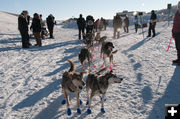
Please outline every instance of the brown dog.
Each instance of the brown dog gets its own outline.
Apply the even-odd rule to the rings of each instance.
[[[82,89],[85,84],[84,80],[83,79],[83,74],[86,72],[74,72],[76,68],[74,63],[70,60],[67,60],[71,65],[70,69],[64,73],[62,77],[62,81],[61,86],[62,84],[62,90],[64,94],[64,96],[66,100],[63,102],[66,103],[67,101],[67,114],[70,115],[71,115],[71,110],[69,106],[70,106],[69,101],[69,93],[71,92],[75,92],[77,101],[77,113],[80,114],[81,114],[80,105],[79,93],[81,89]]]
[[[97,32],[96,37],[95,35],[94,41],[99,42],[100,38],[100,32]]]
[[[112,42],[104,42],[102,43],[101,52],[101,57],[103,54],[103,65],[100,67],[104,67],[104,64],[106,68],[107,67],[106,60],[107,56],[109,58],[110,64],[110,68],[109,66],[110,70],[112,70],[111,63],[115,68],[116,66],[115,64],[114,66],[113,58],[113,54],[117,53],[117,50],[113,51],[114,46]]]

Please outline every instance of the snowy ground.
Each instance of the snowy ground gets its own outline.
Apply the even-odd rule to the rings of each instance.
[[[72,115],[67,117],[66,110],[66,105],[62,105],[61,102],[64,98],[61,89],[61,79],[63,72],[69,69],[69,63],[65,60],[70,59],[74,61],[77,67],[77,71],[80,71],[80,64],[78,60],[78,53],[83,46],[81,46],[81,41],[77,40],[78,36],[78,30],[75,29],[65,28],[59,25],[55,27],[54,36],[55,34],[55,39],[46,39],[42,41],[43,46],[39,47],[33,46],[28,49],[22,49],[20,36],[17,27],[17,17],[0,12],[0,119],[52,119],[75,118],[94,118],[127,119],[164,119],[165,104],[169,104],[180,103],[180,67],[171,65],[172,60],[176,59],[176,52],[173,40],[169,52],[166,51],[171,35],[171,24],[169,28],[166,22],[158,23],[156,31],[158,35],[154,38],[144,39],[140,29],[137,34],[134,31],[134,27],[130,27],[130,34],[122,33],[120,39],[112,39],[113,29],[108,27],[107,31],[103,31],[102,34],[108,36],[108,40],[113,42],[118,52],[115,56],[115,62],[118,66],[115,70],[116,74],[125,77],[122,83],[111,85],[108,90],[106,97],[105,107],[106,113],[102,114],[100,111],[101,106],[99,96],[94,97],[92,104],[92,114],[88,115],[86,112],[87,108],[85,104],[86,98],[85,87],[81,92],[80,97],[83,102],[81,115],[76,114],[76,101],[74,93],[71,96],[71,103]],[[99,58],[99,53],[97,49],[95,49],[95,62],[98,67],[93,70],[99,70],[103,60]],[[31,39],[30,43],[35,44],[34,39]],[[145,37],[147,34],[147,29],[145,29]]]

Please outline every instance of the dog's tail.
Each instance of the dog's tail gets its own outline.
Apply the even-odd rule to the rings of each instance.
[[[116,50],[111,53],[113,54],[117,53],[117,51],[119,50]]]
[[[68,72],[73,72],[76,68],[74,62],[72,62],[72,61],[68,59],[67,61],[69,62],[71,66]]]
[[[96,72],[96,75],[99,75],[107,69],[106,67],[100,70],[101,71]]]

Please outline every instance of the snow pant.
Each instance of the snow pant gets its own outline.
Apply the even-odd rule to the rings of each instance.
[[[153,38],[156,34],[155,33],[155,29],[156,23],[150,23],[149,26],[149,30],[148,35],[150,38],[151,34],[151,29],[153,33]]]
[[[180,33],[174,33],[173,35],[175,39],[175,44],[177,52],[177,59],[179,59],[180,61]]]
[[[84,35],[84,29],[86,28],[78,28],[79,30],[79,39],[81,39],[81,31]]]
[[[42,46],[41,37],[41,32],[35,32],[33,33],[36,40],[37,45]]]
[[[124,32],[128,33],[129,31],[128,27],[126,25],[124,28]]]
[[[29,41],[29,36],[28,31],[20,31],[20,32],[22,39],[22,48],[29,48],[29,44],[30,46]]]
[[[86,29],[86,33],[92,33],[93,31],[93,25],[91,26],[87,26]]]
[[[115,39],[116,37],[116,32],[117,34],[117,38],[120,38],[120,26],[119,28],[118,27],[114,28],[114,35],[113,35]]]
[[[50,34],[50,38],[54,38],[53,33],[53,27],[48,27],[49,32]]]
[[[140,25],[136,24],[135,25],[135,30],[136,34],[138,30],[138,26]]]

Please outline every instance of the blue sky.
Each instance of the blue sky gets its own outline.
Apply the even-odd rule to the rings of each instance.
[[[156,10],[164,8],[167,8],[167,3],[172,3],[172,5],[176,5],[177,4],[179,0],[1,0],[0,5],[0,11],[5,11],[19,14],[23,10],[28,10],[30,15],[32,16],[35,12],[43,14],[43,18],[46,18],[50,13],[54,15],[57,19],[61,20],[63,19],[67,19],[71,17],[78,17],[80,13],[83,14],[84,17],[90,14],[94,16],[96,18],[104,17],[105,18],[110,18],[112,19],[116,12],[120,12],[124,10],[133,11],[143,11],[148,12],[152,10]]]

